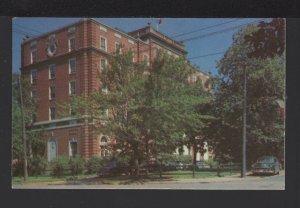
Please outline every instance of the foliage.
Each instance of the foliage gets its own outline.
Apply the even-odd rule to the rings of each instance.
[[[221,162],[226,162],[230,161],[237,162],[241,162],[242,154],[242,140],[243,90],[244,74],[244,70],[246,70],[247,78],[247,157],[248,165],[258,157],[265,154],[274,154],[280,157],[283,152],[284,130],[284,121],[279,118],[277,113],[279,108],[276,100],[284,100],[284,92],[285,88],[284,79],[285,75],[284,66],[284,60],[280,57],[276,56],[263,59],[259,58],[249,57],[248,54],[252,53],[255,49],[244,38],[258,30],[256,26],[252,25],[242,29],[234,35],[232,46],[228,49],[223,58],[218,64],[219,70],[219,75],[215,103],[215,114],[218,119],[212,122],[208,133],[213,139],[214,152],[217,159]]]
[[[284,53],[285,49],[285,20],[282,18],[274,18],[270,23],[262,21],[258,26],[258,30],[257,30],[252,33],[245,36],[245,38],[246,42],[251,44],[254,48],[253,52],[249,53],[249,57],[264,58],[270,57],[272,58],[276,56],[280,56]]]
[[[58,177],[59,177],[63,176],[67,174],[70,166],[69,165],[69,160],[70,160],[68,156],[58,156],[57,158],[53,159],[50,163],[52,170],[52,175]]]
[[[88,174],[95,173],[96,173],[103,167],[104,161],[102,158],[98,157],[94,156],[96,157],[92,157],[87,160],[85,164],[85,168],[86,168]]]
[[[23,111],[26,130],[25,131],[26,135],[27,147],[27,155],[31,158],[44,155],[46,146],[45,141],[41,140],[42,137],[44,133],[43,129],[39,131],[34,131],[30,130],[34,122],[34,117],[36,117],[37,109],[39,101],[35,98],[32,98],[30,94],[31,90],[31,85],[29,80],[27,77],[23,76],[21,80],[22,84],[23,98]],[[18,81],[19,74],[13,74],[12,85],[12,133],[13,131],[12,138],[12,158],[15,159],[22,160],[23,156],[23,147],[22,124],[21,107],[20,98],[19,79]]]
[[[82,173],[85,167],[85,160],[81,157],[77,155],[74,157],[70,158],[69,163],[69,168],[71,172],[72,175],[77,175]]]
[[[117,142],[113,146],[114,152],[120,151],[120,155],[127,155],[130,159],[129,164],[134,165],[138,175],[138,165],[143,161],[149,161],[150,155],[154,156],[159,152],[173,152],[177,146],[183,143],[183,135],[188,129],[198,133],[200,129],[206,126],[205,123],[208,118],[202,106],[210,102],[209,93],[203,90],[202,84],[199,82],[193,84],[188,82],[188,77],[195,72],[194,69],[188,68],[184,58],[176,58],[160,51],[157,57],[149,67],[144,63],[133,64],[131,54],[117,55],[111,58],[110,65],[100,72],[100,81],[105,90],[101,89],[92,93],[87,97],[77,97],[73,98],[72,103],[73,109],[76,109],[77,115],[88,114],[93,119],[96,124],[95,133],[100,133],[108,135]],[[104,113],[109,108],[109,117]]]
[[[36,157],[32,158],[29,159],[28,164],[29,171],[29,175],[34,176],[40,176],[44,174],[48,165],[48,163],[43,156],[37,155]]]

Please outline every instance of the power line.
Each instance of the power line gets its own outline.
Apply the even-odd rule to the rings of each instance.
[[[38,35],[42,34],[42,32],[28,27],[26,26],[27,27],[14,23],[13,25],[18,27],[33,31],[36,33],[38,33]]]
[[[201,58],[205,57],[212,56],[225,53],[227,51],[221,51],[223,52],[219,52],[207,54],[202,55],[189,58],[190,59],[194,59]]]
[[[201,28],[193,31],[182,33],[177,34],[177,35],[171,36],[169,37],[173,38],[182,36],[190,34],[201,31],[215,27],[221,26],[222,25],[227,24],[232,22],[242,20],[240,19],[236,19],[229,21],[220,23],[218,24],[213,25]]]
[[[231,27],[216,31],[208,33],[202,35],[189,38],[181,40],[182,42],[186,42],[198,39],[204,38],[210,36],[219,34],[233,30],[247,25],[257,23],[263,20],[263,19],[259,20],[258,20],[246,23],[236,26]]]

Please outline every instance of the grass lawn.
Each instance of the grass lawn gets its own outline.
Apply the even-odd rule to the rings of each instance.
[[[169,176],[175,179],[186,178],[193,178],[193,175],[192,171],[168,171],[163,173],[163,176]],[[195,171],[195,176],[194,178],[205,178],[218,177],[217,172],[199,171]],[[231,172],[221,172],[220,175],[221,177],[228,176],[235,174],[235,172],[229,173]]]
[[[108,184],[115,185],[138,184],[142,184],[147,182],[156,181],[176,180],[179,179],[203,178],[209,178],[218,177],[217,172],[200,171],[196,171],[194,178],[192,171],[167,171],[162,173],[162,177],[161,179],[159,173],[151,173],[147,176],[143,175],[138,178],[132,178],[128,175],[114,176],[105,177],[101,178],[94,174],[82,174],[74,177],[74,176],[53,177],[51,176],[29,176],[26,182],[24,181],[23,177],[12,177],[12,184],[40,183],[48,183],[61,181],[65,182],[69,184]],[[220,175],[221,177],[233,175],[238,172],[229,173],[231,172],[221,172]]]
[[[81,175],[73,176],[64,176],[60,177],[46,176],[28,176],[27,181],[26,180],[25,182],[23,177],[13,177],[12,180],[12,184],[16,184],[31,183],[35,183],[50,182],[65,181],[73,179],[81,179],[89,177],[96,176],[96,174],[79,174]]]

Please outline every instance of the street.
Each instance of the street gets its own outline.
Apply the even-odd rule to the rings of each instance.
[[[191,179],[179,179],[175,181],[160,181],[143,183],[139,184],[119,185],[111,185],[103,184],[99,185],[91,184],[70,185],[62,184],[54,184],[50,185],[46,184],[42,185],[31,184],[23,185],[13,185],[12,189],[169,189],[196,190],[285,190],[285,175],[283,171],[279,175],[269,176],[255,176],[249,175],[245,178],[241,178],[238,175],[218,178]]]

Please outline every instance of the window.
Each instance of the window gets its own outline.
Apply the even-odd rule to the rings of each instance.
[[[55,64],[51,64],[50,66],[49,64],[49,79],[54,79],[55,77],[55,68],[56,68]]]
[[[105,27],[101,26],[100,25],[100,30],[106,32],[107,32],[107,29]]]
[[[55,120],[55,107],[50,107],[49,112],[49,120]]]
[[[74,58],[70,59],[69,60],[69,73],[71,74],[76,73],[76,59]]]
[[[109,155],[109,151],[105,148],[101,148],[101,157],[108,157]]]
[[[75,35],[73,35],[69,37],[68,42],[68,48],[69,52],[75,50]]]
[[[104,70],[106,66],[107,62],[106,59],[100,59],[100,72]]]
[[[129,49],[129,53],[130,53],[132,57],[132,61],[135,62],[135,57],[134,59],[135,54],[133,48],[131,48]]]
[[[70,81],[69,84],[69,95],[76,95],[76,81],[74,80],[72,81]]]
[[[76,114],[76,113],[71,105],[70,105],[69,109],[69,113],[71,116],[75,116]]]
[[[71,157],[75,157],[77,154],[77,141],[73,139],[69,141],[69,156]]]
[[[57,157],[57,149],[58,149],[56,140],[53,138],[49,140],[48,143],[48,161],[51,161]]]
[[[50,86],[49,89],[49,100],[55,99],[55,86]]]
[[[108,139],[107,141],[107,137],[103,136],[101,137],[101,141],[99,142],[103,143],[107,143]]]
[[[192,81],[194,84],[197,80],[197,76],[193,75],[192,76]]]
[[[73,27],[68,28],[68,32],[69,34],[74,33],[75,33],[76,29],[74,25]]]
[[[106,38],[102,37],[100,37],[100,49],[107,51],[107,42]]]
[[[35,63],[37,60],[37,50],[38,49],[34,48],[32,49],[31,50],[31,64]]]
[[[37,78],[37,70],[35,69],[33,70],[31,70],[31,84],[36,84]]]
[[[115,51],[117,54],[121,54],[122,53],[121,48],[121,44],[117,42],[115,44]]]
[[[37,97],[37,93],[35,89],[34,88],[31,92],[31,98],[36,98]]]
[[[148,66],[149,64],[149,58],[148,54],[144,54],[144,61]]]

